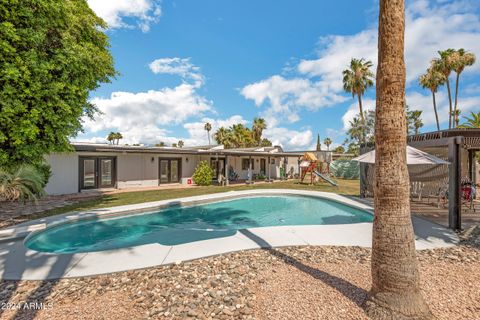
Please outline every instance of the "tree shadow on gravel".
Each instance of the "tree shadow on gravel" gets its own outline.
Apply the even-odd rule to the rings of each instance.
[[[346,280],[330,274],[324,271],[311,267],[288,255],[273,248],[267,241],[248,230],[243,229],[238,231],[259,245],[263,249],[275,257],[287,264],[290,265],[335,289],[355,304],[361,307],[368,294],[366,290],[360,288]]]

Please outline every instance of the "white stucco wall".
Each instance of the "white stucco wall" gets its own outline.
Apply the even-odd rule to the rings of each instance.
[[[78,178],[79,162],[77,153],[56,153],[45,157],[47,163],[51,166],[52,174],[45,188],[46,194],[55,195],[77,193],[79,183]]]
[[[77,193],[79,186],[79,157],[97,156],[112,157],[116,157],[116,178],[117,182],[116,187],[120,189],[136,187],[149,187],[158,186],[159,182],[159,159],[164,158],[177,158],[181,159],[181,182],[186,183],[188,178],[191,178],[198,163],[203,160],[210,164],[210,159],[216,157],[209,155],[156,154],[148,153],[101,152],[73,152],[71,153],[58,153],[47,156],[46,160],[50,165],[52,169],[52,176],[45,189],[47,193],[52,195]],[[265,173],[268,177],[268,168],[270,165],[270,177],[275,179],[280,177],[280,167],[283,162],[283,158],[272,158],[276,163],[268,165],[268,157],[251,157],[254,161],[254,174],[260,174],[260,159],[264,158],[266,162],[266,171]],[[239,179],[248,179],[248,170],[242,170],[242,159],[248,159],[248,157],[229,156],[228,165],[232,166],[235,172],[239,175]]]

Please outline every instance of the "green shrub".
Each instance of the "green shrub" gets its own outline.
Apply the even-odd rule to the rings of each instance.
[[[201,161],[197,166],[193,175],[193,181],[198,185],[202,186],[206,186],[211,185],[213,179],[214,171],[206,161]]]
[[[52,174],[50,165],[46,163],[42,163],[40,164],[35,166],[37,170],[42,177],[43,183],[43,187],[47,184]]]
[[[39,197],[44,195],[44,191],[43,188],[45,184],[45,174],[40,172],[37,168],[31,165],[21,165],[15,169],[11,170],[0,168],[0,201],[35,200]]]

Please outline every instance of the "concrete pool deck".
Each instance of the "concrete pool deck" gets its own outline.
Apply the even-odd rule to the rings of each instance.
[[[24,240],[30,233],[43,230],[56,225],[81,219],[95,219],[119,215],[133,211],[137,213],[146,212],[175,205],[189,205],[242,197],[266,195],[296,195],[311,196],[333,200],[361,209],[373,212],[370,206],[340,195],[326,192],[284,189],[255,190],[233,191],[222,193],[168,200],[64,214],[31,221],[6,229],[0,230],[0,264],[1,278],[15,280],[39,280],[88,276],[157,266],[191,260],[234,251],[287,246],[324,245],[371,247],[372,223],[364,223],[329,225],[282,226],[253,228],[239,230],[232,235],[170,246],[155,243],[126,248],[85,253],[65,254],[46,253],[30,250],[24,246]],[[458,237],[454,232],[434,223],[412,216],[416,239],[416,248],[420,250],[454,246],[458,243]]]

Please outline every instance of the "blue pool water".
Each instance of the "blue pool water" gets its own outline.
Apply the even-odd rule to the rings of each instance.
[[[63,224],[46,230],[27,239],[26,246],[31,249],[44,252],[67,253],[87,252],[129,247],[152,243],[159,243],[163,245],[175,245],[190,242],[233,235],[240,229],[269,226],[336,224],[346,224],[373,221],[371,213],[332,201],[320,198],[297,196],[258,196],[184,207],[177,206],[150,213],[140,214],[104,219],[92,219]]]

